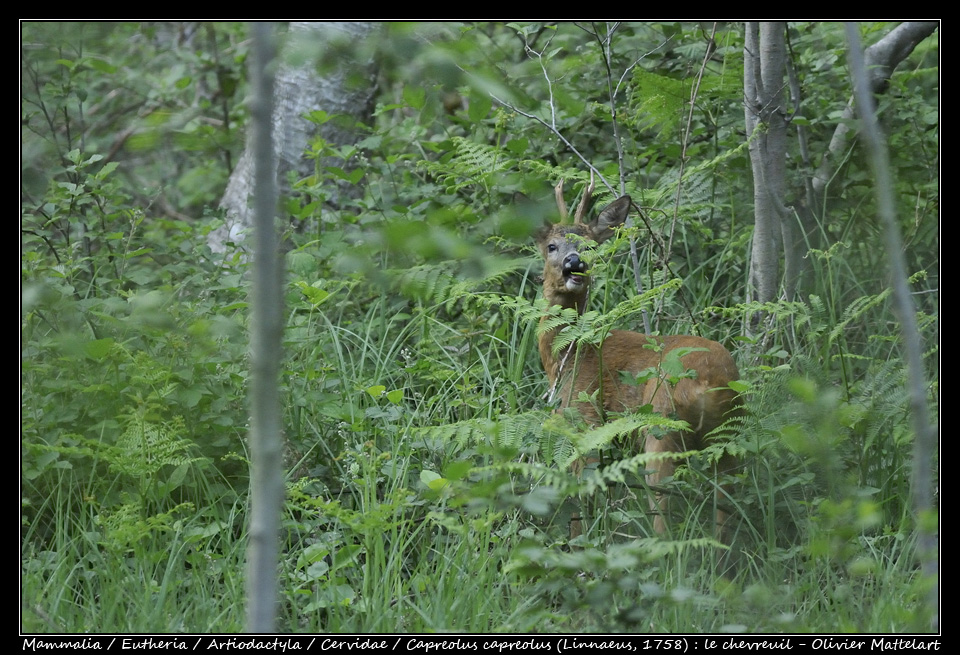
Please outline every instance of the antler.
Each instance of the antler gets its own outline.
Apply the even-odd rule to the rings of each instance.
[[[594,174],[591,169],[590,178],[590,182],[588,186],[585,190],[574,216],[574,223],[578,224],[582,224],[592,198],[592,194],[595,188]],[[560,217],[560,223],[564,223],[568,222],[569,214],[567,206],[563,197],[563,179],[561,179],[554,189],[555,195]]]
[[[592,194],[595,188],[594,177],[593,171],[591,169],[590,178],[590,183],[584,192],[575,215],[575,224],[582,224],[590,204],[592,198]]]
[[[563,178],[559,182],[555,187],[555,195],[560,217],[559,223],[567,223],[569,215],[567,207],[563,197]]]

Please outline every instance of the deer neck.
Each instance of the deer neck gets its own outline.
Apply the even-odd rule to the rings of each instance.
[[[557,383],[562,374],[565,365],[574,359],[575,341],[563,348],[558,353],[554,353],[553,347],[557,334],[569,324],[561,324],[541,333],[538,339],[538,347],[544,369],[548,379],[551,395],[556,391]],[[558,306],[564,309],[576,308],[578,316],[584,313],[587,302],[587,293],[580,296],[574,296],[567,294],[548,294],[546,297],[551,306]],[[549,314],[545,314],[541,319],[541,325],[548,319]]]

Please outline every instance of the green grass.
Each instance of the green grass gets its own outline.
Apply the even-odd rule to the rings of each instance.
[[[670,534],[655,536],[642,478],[633,476],[583,497],[588,532],[571,546],[565,525],[578,490],[552,462],[543,433],[508,431],[522,412],[538,406],[542,382],[532,338],[533,325],[507,321],[508,330],[455,330],[437,305],[413,307],[407,317],[396,318],[396,301],[382,296],[350,320],[343,305],[306,306],[294,291],[290,296],[287,385],[288,498],[283,522],[279,630],[294,632],[600,631],[673,632],[899,632],[923,629],[930,615],[921,600],[926,589],[913,556],[915,541],[904,494],[909,487],[908,444],[901,440],[904,400],[882,376],[901,376],[901,368],[857,359],[865,374],[850,397],[803,374],[816,363],[742,365],[751,386],[747,418],[735,426],[729,443],[745,463],[726,502],[734,510],[732,554],[711,537],[712,486],[697,474],[702,458],[674,480]],[[61,442],[28,482],[23,543],[23,627],[24,631],[183,632],[236,631],[243,626],[246,492],[215,472],[238,456],[164,463],[133,487],[117,450],[68,448]],[[180,466],[186,469],[182,486],[163,485]],[[43,384],[27,376],[27,391]],[[166,410],[158,403],[147,415]]]
[[[753,188],[743,135],[741,29],[730,23],[701,88],[724,91],[663,104],[662,126],[648,125],[644,89],[671,88],[703,59],[704,35],[698,27],[623,23],[608,52],[574,24],[516,30],[508,25],[438,26],[451,40],[383,39],[389,69],[366,139],[343,149],[365,174],[354,195],[322,157],[282,205],[304,223],[288,235],[282,390],[287,495],[281,520],[277,630],[284,632],[905,632],[926,630],[932,619],[917,555],[918,520],[910,504],[912,435],[898,322],[889,307],[888,281],[869,175],[853,148],[831,182],[827,207],[812,225],[797,299],[748,303]],[[248,502],[248,279],[241,256],[214,256],[204,245],[248,112],[237,83],[247,60],[245,27],[206,23],[207,38],[158,53],[155,44],[181,41],[180,25],[119,23],[90,36],[84,24],[25,24],[25,129],[21,289],[21,628],[28,632],[232,632],[244,629]],[[644,310],[659,333],[696,333],[724,343],[737,359],[748,413],[673,477],[668,534],[654,533],[640,455],[576,479],[566,469],[584,438],[601,444],[607,461],[620,458],[606,432],[563,422],[544,401],[546,385],[536,346],[540,265],[529,237],[543,217],[512,212],[507,198],[516,191],[545,196],[559,177],[580,190],[590,175],[543,124],[488,102],[502,83],[522,107],[558,110],[558,131],[614,185],[619,180],[647,214],[633,219],[643,291],[658,290]],[[897,156],[897,182],[927,367],[929,413],[939,412],[938,132],[936,52],[931,44],[910,73],[894,76],[884,115]],[[850,89],[835,67],[847,47],[838,25],[791,26],[804,87],[810,156],[821,158]],[[642,324],[626,238],[599,249],[590,327],[640,330]],[[743,463],[721,501],[731,514],[729,550],[711,534],[716,496],[709,463],[727,449]],[[444,113],[439,94],[456,88],[471,98],[467,112]],[[598,91],[607,54],[620,130]],[[438,60],[478,74],[432,87]],[[535,40],[551,58],[511,57],[519,38]],[[568,526],[574,507],[582,507],[586,532],[572,543]],[[668,125],[690,125],[685,151]],[[673,234],[669,253],[656,243]]]

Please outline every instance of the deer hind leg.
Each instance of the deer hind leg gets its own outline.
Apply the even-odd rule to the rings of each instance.
[[[669,507],[669,497],[662,489],[662,482],[674,474],[677,462],[671,458],[651,463],[652,472],[646,476],[646,482],[651,491],[650,507],[655,516],[654,521],[654,529],[657,534],[664,534],[666,530],[666,518]],[[727,533],[729,514],[723,507],[729,504],[728,498],[734,490],[731,483],[719,484],[719,478],[733,471],[738,467],[737,459],[730,455],[724,455],[714,469],[718,485],[716,493],[717,508],[716,506],[714,533],[717,539],[723,543],[729,543]],[[658,453],[681,452],[684,448],[684,434],[679,432],[669,433],[659,438],[648,432],[645,440],[644,453]]]
[[[728,525],[729,513],[722,508],[729,503],[728,499],[731,495],[733,491],[733,486],[731,483],[719,484],[719,479],[731,473],[738,468],[739,464],[736,458],[728,454],[721,458],[716,467],[715,471],[719,486],[716,493],[717,505],[715,518],[716,524],[715,529],[715,533],[718,540],[725,544],[730,544],[728,531],[729,527]]]
[[[671,459],[665,459],[651,463],[652,471],[646,475],[646,482],[651,491],[650,504],[651,511],[654,515],[654,529],[657,534],[664,534],[666,530],[666,516],[669,504],[669,498],[662,490],[662,481],[672,476],[675,470],[675,462]],[[680,433],[669,433],[659,437],[648,430],[645,438],[644,453],[653,453],[678,452],[681,437]]]
[[[577,538],[583,534],[582,520],[583,510],[582,502],[576,498],[576,504],[570,519],[569,530],[569,537],[571,540]],[[573,462],[570,466],[570,471],[579,479],[586,463],[586,458],[580,457]]]
[[[584,502],[578,498],[575,501],[575,506],[570,518],[569,531],[569,538],[573,539],[580,536],[584,533],[583,525],[584,507]],[[592,457],[585,457],[581,456],[572,462],[569,468],[570,472],[579,479],[582,477],[583,470],[589,465],[596,464],[598,460]]]
[[[646,475],[646,482],[651,494],[650,499],[650,507],[654,517],[654,529],[657,534],[663,534],[667,531],[666,522],[669,506],[669,497],[663,488],[663,481],[673,476],[676,468],[676,461],[672,457],[652,461],[648,468],[652,471]],[[654,412],[663,416],[670,416],[676,413],[676,396],[688,393],[690,380],[681,381],[677,386],[671,387],[661,380],[657,379],[648,381],[644,389],[643,404],[650,404]],[[644,452],[648,454],[683,452],[685,443],[692,436],[679,431],[665,432],[661,429],[649,428],[642,431],[644,442]],[[691,426],[695,429],[700,426]]]

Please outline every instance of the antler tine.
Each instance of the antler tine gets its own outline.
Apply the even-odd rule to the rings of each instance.
[[[579,205],[576,211],[574,222],[578,224],[582,223],[589,206],[595,186],[594,175],[593,170],[591,170],[590,177],[590,183],[584,192]]]
[[[569,214],[568,209],[563,197],[563,180],[562,178],[554,188],[556,201],[558,207],[560,218],[560,223],[564,223],[568,222]]]

